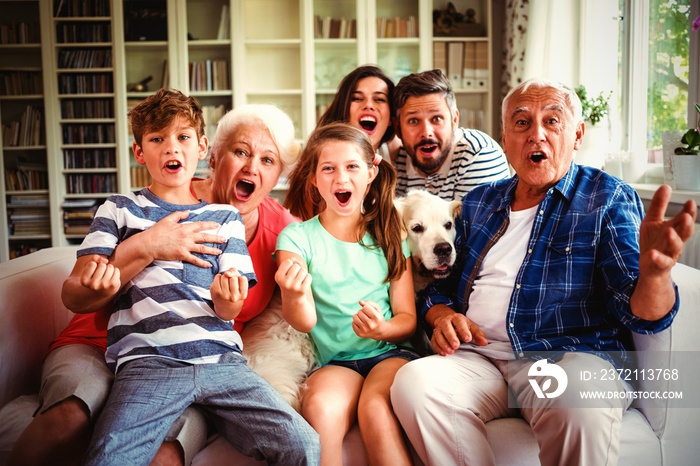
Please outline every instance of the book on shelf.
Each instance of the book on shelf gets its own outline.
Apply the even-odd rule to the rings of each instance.
[[[229,7],[226,3],[222,4],[220,20],[217,35],[217,40],[225,40],[229,39],[230,32],[229,23],[230,25],[229,12]]]
[[[83,209],[92,207],[96,205],[97,201],[94,199],[65,199],[62,203],[62,207],[64,210],[69,209]]]
[[[47,167],[42,163],[30,162],[22,157],[17,157],[14,164],[5,168],[5,188],[10,191],[20,191],[48,189],[48,178]]]
[[[38,146],[41,142],[42,112],[41,108],[28,105],[22,114],[19,120],[13,121],[2,125],[2,137],[3,145],[9,147]]]
[[[49,213],[47,209],[16,208],[11,210],[8,217],[11,221],[16,222],[21,222],[40,221],[44,220],[48,221],[50,217]]]
[[[147,167],[140,165],[130,166],[130,182],[132,188],[142,188],[147,186],[151,184],[151,177],[148,171]]]
[[[356,38],[356,18],[348,19],[344,17],[336,18],[330,16],[322,17],[318,15],[315,15],[314,20],[314,37],[317,39],[345,39]]]
[[[90,224],[79,225],[66,224],[64,227],[64,233],[67,235],[80,235],[85,236],[89,232]]]
[[[166,58],[163,62],[161,86],[161,88],[167,89],[169,86],[169,70],[168,61]]]
[[[49,207],[49,199],[44,195],[12,195],[9,197],[8,208],[29,207]]]
[[[62,202],[64,226],[64,233],[70,235],[86,235],[93,220],[96,211],[99,207],[95,199],[66,199]]]

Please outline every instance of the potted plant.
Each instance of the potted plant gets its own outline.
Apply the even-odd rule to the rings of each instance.
[[[610,107],[609,103],[612,95],[612,91],[602,91],[596,95],[590,95],[584,85],[580,85],[574,89],[582,104],[583,116],[586,125],[582,144],[575,158],[576,163],[583,165],[589,165],[598,168],[602,168],[607,154],[611,151],[610,144],[611,135],[610,132],[610,125],[605,125],[601,123],[607,119]]]
[[[694,103],[695,108],[698,113],[698,119],[696,123],[696,127],[690,129],[684,133],[680,141],[681,143],[686,145],[683,147],[676,147],[674,151],[675,155],[698,155],[700,152],[700,104]]]
[[[673,162],[673,170],[676,188],[683,190],[691,190],[696,191],[700,189],[700,105],[695,103],[695,108],[698,113],[698,118],[696,122],[696,127],[687,130],[679,140],[684,146],[679,146],[674,149]]]
[[[584,85],[581,85],[574,89],[576,93],[581,101],[584,121],[589,121],[594,126],[607,116],[609,111],[609,102],[612,95],[612,91],[607,92],[602,91],[596,96],[590,98]]]

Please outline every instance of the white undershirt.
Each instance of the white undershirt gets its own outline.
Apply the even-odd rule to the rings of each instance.
[[[506,317],[517,274],[525,257],[538,205],[528,209],[519,211],[511,211],[509,225],[505,233],[487,253],[481,265],[471,294],[469,298],[469,307],[466,315],[483,330],[487,339],[491,343],[506,342],[510,350],[510,341],[506,329]]]

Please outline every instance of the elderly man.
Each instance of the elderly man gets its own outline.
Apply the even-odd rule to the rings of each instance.
[[[491,137],[481,131],[458,127],[459,115],[454,94],[448,78],[438,69],[404,76],[395,87],[394,100],[396,111],[395,130],[403,145],[393,159],[398,173],[397,195],[404,195],[408,189],[415,188],[426,190],[446,200],[460,199],[473,188],[481,184],[499,180],[510,176],[507,160],[500,147]]]
[[[465,196],[457,230],[460,263],[451,276],[428,288],[421,311],[432,330],[431,344],[438,354],[409,363],[398,372],[392,390],[392,406],[424,464],[494,464],[494,456],[485,435],[484,423],[492,419],[520,415],[529,423],[540,446],[540,460],[543,465],[616,464],[619,450],[621,419],[629,401],[610,399],[588,408],[575,405],[577,390],[565,390],[562,396],[540,399],[528,379],[534,351],[566,371],[582,367],[614,370],[626,363],[627,351],[632,349],[629,331],[655,334],[670,325],[680,305],[670,271],[693,232],[698,207],[690,200],[672,220],[663,221],[671,190],[666,185],[657,191],[645,218],[640,198],[631,187],[597,169],[575,165],[572,161],[584,134],[580,100],[572,90],[558,83],[536,80],[526,82],[513,89],[503,101],[503,148],[517,175],[489,186],[477,187]],[[628,388],[623,381],[588,381],[587,389],[623,391]],[[569,385],[584,384],[569,376]],[[509,403],[509,391],[518,403]]]

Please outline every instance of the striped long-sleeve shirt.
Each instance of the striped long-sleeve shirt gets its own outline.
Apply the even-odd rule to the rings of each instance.
[[[457,138],[453,151],[436,173],[428,175],[415,167],[404,148],[400,149],[396,157],[395,165],[398,173],[398,179],[396,191],[397,196],[405,195],[409,189],[421,189],[426,190],[446,200],[460,199],[476,186],[510,177],[510,173],[506,157],[498,143],[485,133],[474,129],[456,128]]]
[[[159,199],[146,188],[135,194],[111,196],[98,210],[89,232],[78,251],[78,256],[92,254],[111,255],[116,245],[130,236],[148,228],[164,217],[175,211],[190,210],[190,216],[183,223],[198,221],[213,221],[219,223],[219,228],[207,232],[228,238],[224,244],[206,243],[223,251],[219,256],[197,255],[212,264],[212,268],[202,268],[183,261],[154,261],[124,286],[117,299],[108,326],[108,344],[105,356],[108,365],[115,370],[125,362],[140,357],[159,356],[196,364],[217,362],[222,354],[243,349],[240,335],[233,329],[232,322],[223,320],[216,315],[209,288],[215,275],[234,267],[254,285],[256,278],[245,241],[245,231],[240,214],[233,206],[201,202],[193,205],[174,205]]]

